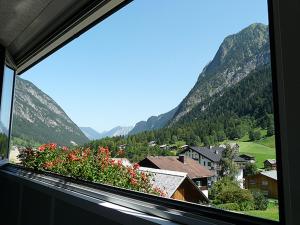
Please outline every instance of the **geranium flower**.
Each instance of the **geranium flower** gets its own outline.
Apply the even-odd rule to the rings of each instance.
[[[45,150],[46,146],[45,144],[38,147],[38,149],[39,151],[43,152]]]
[[[43,165],[43,166],[45,169],[49,169],[53,168],[54,164],[53,162],[45,162]]]
[[[135,178],[131,178],[130,183],[135,186],[136,184],[137,186],[137,180]]]
[[[69,154],[68,157],[71,161],[78,161],[81,159],[73,152]]]
[[[133,166],[134,169],[136,170],[140,168],[140,165],[137,163],[136,162]]]

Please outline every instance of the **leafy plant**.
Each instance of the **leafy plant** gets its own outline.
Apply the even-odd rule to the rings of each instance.
[[[252,192],[252,194],[254,198],[254,205],[256,210],[266,210],[268,207],[268,201],[266,197],[260,192],[259,191],[256,191]]]
[[[144,172],[139,171],[139,165],[135,164],[127,167],[122,164],[121,160],[115,160],[111,158],[111,153],[107,147],[98,147],[98,151],[93,151],[89,148],[68,149],[67,147],[59,147],[54,143],[41,145],[38,149],[28,148],[23,149],[19,157],[24,167],[36,170],[40,170],[54,172],[58,174],[69,176],[76,178],[110,185],[156,195],[165,196],[165,192],[156,187],[151,184],[151,176]],[[116,156],[120,156],[125,152],[119,151]]]

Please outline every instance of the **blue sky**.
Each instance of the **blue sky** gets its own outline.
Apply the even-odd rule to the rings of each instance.
[[[78,126],[89,126],[99,131],[107,130],[119,125],[124,126],[130,126],[153,115],[164,113],[177,106],[193,86],[204,66],[211,60],[226,36],[237,32],[251,24],[257,22],[268,24],[266,0],[150,0],[136,0],[85,33],[23,74],[22,78],[29,80],[55,100]]]

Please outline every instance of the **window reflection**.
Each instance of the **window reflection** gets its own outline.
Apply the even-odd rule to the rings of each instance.
[[[2,93],[1,101],[0,116],[0,159],[4,159],[8,157],[9,137],[10,126],[11,108],[13,90],[14,76],[14,70],[11,69],[7,67],[5,67],[3,78]]]

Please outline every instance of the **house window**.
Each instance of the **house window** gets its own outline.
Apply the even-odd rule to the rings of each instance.
[[[268,181],[266,180],[262,180],[262,186],[268,186]]]
[[[211,162],[208,162],[208,166],[211,167]]]
[[[256,180],[254,179],[250,179],[249,184],[251,185],[255,185],[256,184]]]

